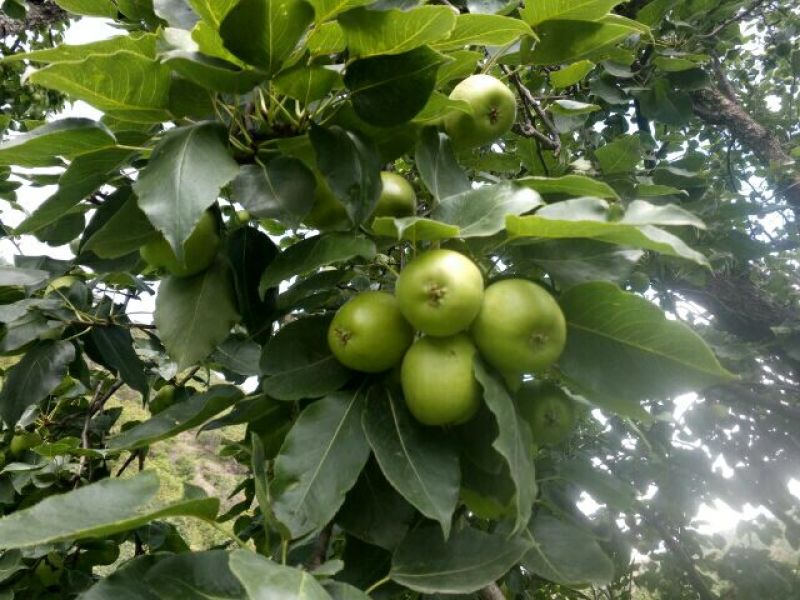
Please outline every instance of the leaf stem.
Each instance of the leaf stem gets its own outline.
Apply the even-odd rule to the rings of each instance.
[[[365,594],[369,594],[386,583],[388,583],[391,579],[389,575],[388,575],[374,583],[365,590]]]
[[[243,549],[249,550],[247,543],[235,534],[232,530],[228,530],[220,524],[215,521],[207,521],[212,527],[231,539],[240,547]]]

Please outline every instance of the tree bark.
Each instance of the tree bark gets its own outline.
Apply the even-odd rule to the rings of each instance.
[[[693,109],[695,114],[706,123],[726,128],[743,146],[752,152],[763,165],[776,173],[773,181],[778,195],[784,198],[796,213],[800,212],[800,174],[794,166],[794,161],[785,150],[780,140],[769,130],[757,121],[745,110],[732,93],[725,94],[724,85],[719,87],[704,89],[693,93]]]
[[[26,31],[40,29],[51,26],[68,19],[68,14],[51,0],[47,0],[40,2],[29,2],[27,5],[28,9],[25,19],[12,19],[0,13],[0,38],[11,37],[16,36]]]
[[[479,592],[479,596],[480,600],[506,600],[504,595],[496,583],[492,583],[482,588]]]

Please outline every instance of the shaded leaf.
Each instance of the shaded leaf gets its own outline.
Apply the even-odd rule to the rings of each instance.
[[[456,160],[451,141],[446,134],[438,132],[433,126],[423,130],[415,151],[415,160],[419,170],[420,176],[428,189],[437,200],[462,193],[471,189],[470,181],[465,173]]]
[[[312,600],[330,600],[330,597],[312,575],[305,571],[288,566],[283,566],[273,562],[254,552],[246,550],[236,550],[230,555],[229,564],[231,570],[245,588],[248,598],[255,600],[281,599]]]
[[[237,177],[232,184],[232,200],[241,203],[254,217],[275,219],[288,227],[297,227],[313,206],[316,183],[313,173],[300,159],[283,156],[270,161],[265,167],[257,164],[242,166]]]
[[[110,326],[98,326],[92,327],[90,334],[93,342],[106,365],[111,367],[113,371],[117,372],[123,381],[146,397],[149,391],[149,386],[145,371],[145,365],[134,351],[132,338],[129,330],[119,326],[112,325]]]
[[[48,123],[29,132],[11,138],[0,145],[0,165],[15,165],[25,167],[41,167],[61,164],[60,157],[71,159],[80,154],[112,145],[116,142],[113,133],[102,124],[92,120],[83,118],[67,118]]]

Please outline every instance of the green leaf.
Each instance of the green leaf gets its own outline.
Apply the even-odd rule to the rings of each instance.
[[[163,343],[170,355],[178,364],[180,370],[206,358],[228,335],[231,328],[239,319],[234,297],[234,292],[227,266],[222,261],[216,261],[207,271],[191,277],[167,277],[161,281],[156,300],[155,321]]]
[[[528,269],[530,265],[537,265],[545,270],[557,280],[562,288],[589,281],[604,280],[621,284],[628,279],[634,267],[644,254],[642,250],[622,248],[612,244],[585,239],[565,240],[537,241],[522,245],[514,245],[507,250],[512,264],[519,269]]]
[[[308,238],[294,244],[276,258],[263,273],[259,288],[262,294],[267,289],[273,287],[295,275],[301,276],[306,275],[321,267],[350,260],[357,257],[362,257],[368,259],[374,257],[376,253],[375,245],[369,238],[342,233],[332,233]]]
[[[26,269],[0,264],[0,287],[31,286],[37,286],[47,281],[50,277],[50,273],[44,270],[34,269]]]
[[[318,24],[331,19],[336,16],[351,9],[366,5],[371,4],[373,0],[308,0],[313,7],[315,12],[315,20]]]
[[[331,353],[327,341],[327,332],[330,321],[330,316],[312,316],[293,321],[285,325],[266,345],[260,362],[262,373],[267,377],[263,383],[265,391],[272,397],[282,400],[295,400],[320,397],[341,388],[351,376],[350,371],[340,364]]]
[[[456,160],[451,141],[446,134],[438,132],[433,126],[422,131],[415,153],[415,161],[420,172],[420,176],[428,189],[437,200],[465,192],[471,189],[470,182],[466,174]]]
[[[372,229],[375,234],[398,239],[405,239],[415,243],[419,241],[431,241],[449,239],[460,236],[460,227],[421,217],[405,217],[401,218],[385,217],[378,217],[373,221]]]
[[[189,516],[207,520],[214,520],[220,502],[215,498],[186,498],[170,504],[153,504],[159,489],[159,480],[153,471],[146,471],[128,479],[108,479],[79,488],[73,491],[47,498],[32,507],[21,510],[0,519],[0,549],[29,547],[79,539],[107,537],[119,532],[126,531],[160,518],[179,516]]]
[[[313,28],[307,39],[307,47],[312,56],[318,56],[341,53],[346,49],[346,42],[344,32],[338,22],[327,22]]]
[[[217,347],[212,356],[212,360],[231,372],[245,376],[255,376],[261,373],[259,365],[261,353],[261,348],[258,344],[241,334],[233,334]]]
[[[610,199],[619,199],[617,193],[607,184],[597,179],[581,175],[566,175],[561,177],[530,176],[517,179],[516,183],[533,189],[541,194],[565,194],[571,196],[589,196]]]
[[[441,87],[445,84],[451,81],[464,79],[475,72],[478,63],[483,57],[483,53],[472,50],[457,50],[446,54],[452,61],[440,67],[437,77],[437,87]]]
[[[232,405],[244,395],[237,387],[225,385],[214,385],[204,392],[192,395],[181,402],[175,403],[151,418],[109,439],[106,446],[109,451],[130,450],[143,447],[173,437],[179,433],[199,426]]]
[[[555,102],[546,108],[555,115],[562,116],[576,116],[588,114],[602,109],[599,105],[586,103],[567,99],[560,99],[553,101]]]
[[[375,461],[370,461],[362,472],[356,484],[348,493],[344,504],[337,514],[336,524],[349,534],[369,544],[391,551],[400,543],[417,517],[416,509],[400,495],[384,477]],[[370,434],[365,425],[368,440]]]
[[[364,400],[361,392],[336,392],[305,407],[287,436],[274,463],[274,478],[271,484],[272,507],[278,520],[285,524],[294,539],[320,530],[332,519],[343,502],[347,492],[355,483],[369,456],[370,450],[360,423]]]
[[[167,121],[170,117],[166,109],[168,104],[170,83],[170,68],[140,54],[124,50],[105,55],[90,55],[80,60],[55,63],[32,73],[28,79],[33,83],[60,91],[75,99],[84,101],[112,117],[127,121],[147,123]]]
[[[226,48],[239,58],[261,70],[271,74],[277,72],[282,64],[291,54],[314,17],[314,12],[310,4],[302,0],[241,0],[225,17],[220,26],[219,31]]]
[[[686,125],[694,116],[691,97],[686,91],[673,89],[669,81],[665,79],[658,79],[647,89],[638,94],[638,98],[643,115],[649,119],[671,125]]]
[[[161,238],[160,234],[154,229],[147,217],[139,207],[137,199],[133,194],[129,194],[118,209],[95,231],[85,233],[87,236],[80,250],[94,252],[98,257],[111,259],[121,257],[137,250],[144,244]]]
[[[617,137],[611,142],[597,149],[595,154],[602,170],[605,175],[620,173],[632,172],[642,159],[642,151],[640,137],[633,135],[623,135]]]
[[[459,236],[463,238],[474,237],[487,237],[504,230],[507,215],[517,215],[531,211],[543,203],[538,193],[529,188],[517,186],[509,181],[473,189],[443,199],[431,214],[431,218],[460,227]]]
[[[434,45],[438,48],[461,48],[468,45],[499,46],[506,46],[525,36],[535,36],[529,25],[518,19],[499,15],[481,14],[459,14],[454,28],[449,38]]]
[[[288,566],[279,565],[251,551],[245,550],[236,550],[230,555],[229,564],[231,570],[245,588],[248,598],[255,600],[281,599],[292,600],[331,600],[329,595],[310,573]]]
[[[560,303],[568,324],[567,346],[558,363],[560,371],[589,393],[588,398],[602,407],[605,399],[621,398],[639,401],[643,399],[671,397],[735,379],[734,375],[723,368],[703,340],[687,326],[679,321],[669,320],[659,308],[640,296],[624,292],[611,283],[593,282],[572,287],[561,296]]]
[[[458,501],[460,477],[458,451],[448,438],[436,430],[420,426],[412,417],[398,395],[387,389],[385,393],[372,394],[363,417],[364,431],[382,471],[387,479],[402,496],[428,518],[438,521],[446,539],[450,534],[452,516]]]
[[[373,144],[360,136],[336,126],[327,129],[313,125],[308,135],[314,150],[317,166],[336,197],[344,206],[352,222],[357,225],[363,223],[374,211],[381,189],[379,154]]]
[[[266,78],[266,74],[252,69],[242,69],[219,58],[209,57],[199,53],[182,51],[172,51],[163,56],[163,62],[172,68],[176,73],[206,89],[232,94],[243,94],[254,88]]]
[[[123,50],[139,54],[152,59],[156,59],[156,45],[157,35],[150,33],[135,32],[130,35],[124,35],[85,44],[75,45],[63,44],[53,48],[49,48],[11,55],[3,58],[2,62],[8,62],[18,60],[29,60],[33,62],[50,63],[81,60],[90,54],[112,54],[118,51]]]
[[[323,586],[333,600],[370,600],[370,597],[364,592],[357,588],[342,582],[331,580],[323,582]]]
[[[254,217],[275,219],[288,227],[297,227],[313,206],[316,183],[313,173],[300,159],[282,156],[271,160],[265,167],[257,164],[242,166],[232,185],[232,200],[242,204]]]
[[[672,186],[653,184],[640,183],[636,188],[636,195],[639,197],[653,197],[670,196],[674,195],[679,196],[688,196],[688,193],[684,190]]]
[[[238,166],[228,152],[226,145],[227,133],[222,125],[214,122],[208,122],[173,129],[167,132],[155,148],[148,164],[141,172],[134,186],[141,208],[155,227],[164,235],[178,258],[183,259],[183,243],[190,235],[206,209],[215,202],[221,188],[235,177],[238,172]]]
[[[377,55],[401,54],[418,47],[446,39],[452,32],[456,24],[456,16],[450,8],[445,6],[423,6],[403,12],[399,10],[375,11],[359,8],[340,15],[338,19],[346,38],[348,48],[352,55],[361,58]]]
[[[130,150],[112,146],[77,155],[59,179],[59,188],[57,192],[38,206],[36,210],[19,225],[15,231],[16,234],[34,233],[57,221],[72,208],[107,182],[120,168],[132,154]]]
[[[454,532],[446,542],[437,529],[430,525],[419,527],[408,535],[393,554],[390,576],[392,580],[413,590],[425,593],[466,594],[476,591],[506,574],[533,545],[530,539],[519,536],[509,538],[498,533],[488,533],[468,527]]]
[[[691,226],[701,229],[706,229],[704,222],[697,216],[675,204],[655,205],[643,200],[634,200],[627,207],[624,215],[620,222],[625,224],[642,225],[685,226]]]
[[[111,0],[56,0],[56,4],[63,9],[71,13],[85,16],[98,17],[113,19],[117,18],[117,8]]]
[[[64,341],[46,341],[37,344],[26,352],[20,361],[8,370],[0,394],[0,415],[9,427],[13,427],[28,407],[39,403],[59,385],[69,365],[75,358],[75,349],[72,343]],[[0,548],[4,541],[0,536]]]
[[[537,492],[534,468],[530,450],[532,443],[530,427],[518,413],[512,399],[502,382],[492,375],[480,361],[475,362],[475,374],[484,391],[484,401],[495,418],[499,433],[492,446],[505,460],[516,489],[513,500],[516,514],[512,535],[524,530],[530,518],[532,508]]]
[[[113,145],[115,141],[113,134],[102,124],[89,119],[79,118],[68,118],[52,122],[37,128],[30,132],[16,136],[0,144],[0,165],[12,165],[24,167],[42,167],[62,164],[60,157],[71,159],[83,153]]]
[[[237,306],[250,337],[261,344],[269,337],[275,309],[275,294],[276,290],[262,298],[258,291],[258,283],[265,268],[274,260],[278,253],[277,247],[266,234],[253,227],[241,227],[230,233],[224,241],[223,256],[230,265],[237,302]]]
[[[229,568],[229,553],[224,550],[209,550],[211,551],[189,552],[172,555],[164,553],[136,557],[115,570],[80,595],[81,600],[158,600],[170,598],[217,600],[248,600],[244,589]]]
[[[340,84],[341,75],[334,70],[320,66],[307,66],[303,64],[299,64],[289,69],[284,70],[272,80],[277,91],[282,94],[298,100],[305,106],[314,101],[322,99],[335,87]]]
[[[595,198],[578,198],[548,205],[533,215],[520,217],[510,216],[506,218],[506,229],[511,237],[526,236],[555,239],[566,238],[584,238],[633,247],[652,250],[664,254],[683,258],[707,267],[708,261],[703,255],[687,246],[681,239],[659,228],[649,225],[634,225],[609,220],[609,207],[605,201]]]
[[[596,60],[603,57],[618,44],[632,35],[639,33],[638,29],[627,24],[568,20],[549,20],[542,23],[535,30],[540,39],[529,55],[530,64],[539,65],[561,64],[575,62],[584,59]]]
[[[550,73],[549,76],[550,82],[554,89],[562,89],[573,85],[581,81],[593,70],[596,64],[588,60],[581,60]]]
[[[600,19],[609,13],[609,11],[624,0],[549,0],[545,2],[529,2],[520,11],[522,18],[531,25],[535,26],[545,21],[558,20],[593,21]]]
[[[445,56],[426,47],[421,47],[401,54],[369,57],[350,63],[345,74],[344,81],[351,94],[351,100],[355,111],[360,118],[370,124],[383,127],[390,127],[404,123],[412,119],[424,108],[436,85],[438,68],[448,60]]]
[[[224,18],[237,3],[238,0],[187,0],[198,15],[215,30],[219,30],[221,23]]]
[[[98,326],[92,327],[90,334],[93,343],[104,360],[104,364],[110,366],[112,371],[118,372],[122,380],[132,388],[138,391],[146,398],[149,391],[149,386],[145,371],[145,366],[134,350],[132,337],[130,331],[123,327],[113,325],[109,326]]]
[[[527,570],[545,579],[564,585],[579,585],[584,584],[606,585],[614,578],[614,564],[604,552],[593,536],[574,525],[545,514],[537,515],[530,529],[535,541],[535,546],[524,557],[522,563]]]

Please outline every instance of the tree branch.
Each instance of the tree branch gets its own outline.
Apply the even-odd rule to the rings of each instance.
[[[506,600],[504,595],[496,583],[492,583],[482,588],[479,592],[479,596],[480,600]]]
[[[723,21],[708,33],[697,36],[697,37],[705,39],[714,37],[731,24],[745,19],[762,5],[766,3],[769,0],[756,0],[752,6],[744,11],[733,16]]]
[[[332,534],[333,525],[331,522],[321,531],[316,540],[310,557],[305,566],[308,571],[313,571],[319,568],[325,561],[327,554],[328,548]]]
[[[68,19],[68,14],[53,2],[48,1],[37,4],[27,2],[27,13],[25,19],[12,19],[4,15],[0,14],[0,38],[13,36],[17,36],[27,31],[49,27]]]
[[[542,146],[551,150],[557,155],[560,151],[561,145],[559,134],[554,125],[531,92],[520,80],[518,74],[511,71],[506,66],[500,66],[516,89],[522,101],[524,123],[514,128],[515,132],[522,136],[536,139]],[[550,136],[541,132],[534,126],[533,110],[544,125],[550,132]]]

